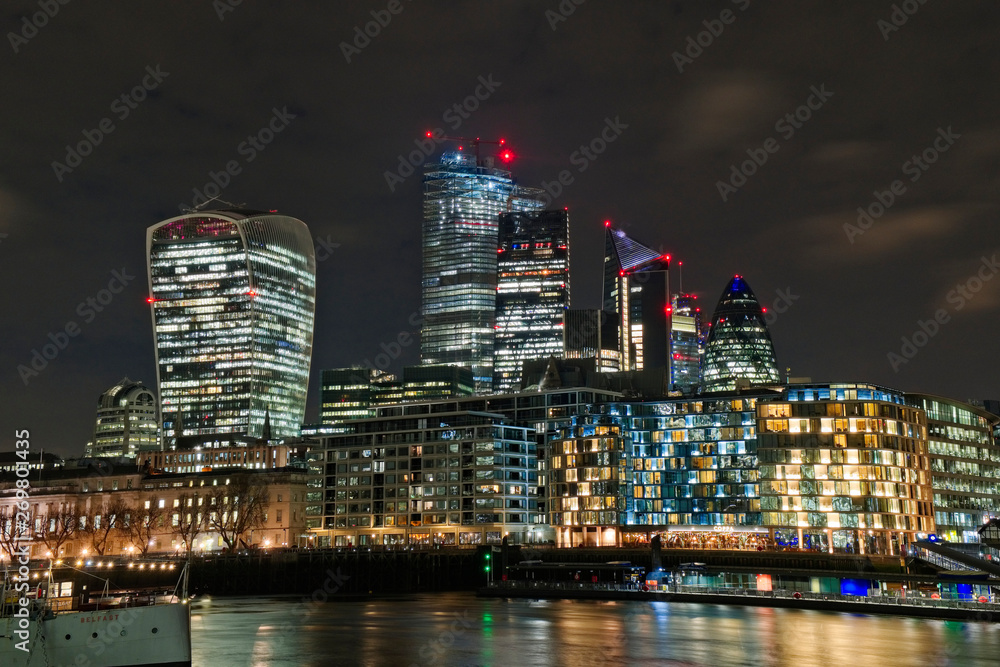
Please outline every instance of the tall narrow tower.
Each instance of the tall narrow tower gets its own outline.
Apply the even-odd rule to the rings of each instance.
[[[520,387],[523,361],[563,356],[564,315],[570,303],[569,270],[569,230],[568,211],[563,209],[528,213],[516,212],[503,214],[500,219],[496,311],[496,334],[494,364],[494,390],[498,393],[516,392]]]
[[[268,413],[274,438],[298,436],[303,421],[311,357],[315,306],[315,262],[313,241],[305,224],[296,218],[249,210],[235,209],[189,213],[158,223],[147,230],[147,259],[163,436],[168,448],[197,444],[222,447],[244,438],[262,438]]]
[[[606,245],[604,271],[604,309],[615,314],[618,325],[620,367],[623,371],[662,367],[670,368],[671,313],[672,309],[669,282],[669,257],[645,246],[606,223]]]
[[[479,161],[474,155],[459,151],[444,153],[438,163],[427,166],[424,177],[424,189],[422,299],[421,363],[464,366],[472,369],[477,393],[488,393],[492,387],[497,280],[498,230],[500,214],[509,211],[531,211],[541,209],[540,190],[518,187],[510,171],[495,167],[492,156]]]

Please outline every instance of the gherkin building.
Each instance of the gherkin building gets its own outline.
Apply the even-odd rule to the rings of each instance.
[[[706,345],[703,379],[705,392],[734,390],[741,379],[750,385],[774,384],[780,382],[772,341],[765,320],[763,310],[749,285],[740,275],[735,275],[723,292],[714,313]]]

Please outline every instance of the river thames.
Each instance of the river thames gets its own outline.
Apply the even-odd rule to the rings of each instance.
[[[1000,654],[1000,623],[944,621],[799,610],[656,602],[542,601],[480,599],[468,593],[439,593],[308,605],[295,598],[204,598],[192,604],[193,664],[261,667],[316,665],[588,665],[689,665],[693,666],[764,665],[801,667],[840,664],[889,666],[996,665]]]

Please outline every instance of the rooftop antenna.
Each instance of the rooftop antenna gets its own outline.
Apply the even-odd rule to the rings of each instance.
[[[683,261],[678,262],[679,268],[679,285],[678,287],[680,294],[684,294],[683,287]]]

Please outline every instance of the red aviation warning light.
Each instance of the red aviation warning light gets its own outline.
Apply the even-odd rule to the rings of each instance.
[[[149,297],[146,299],[147,303],[153,304],[156,300],[154,297]]]
[[[509,150],[505,150],[500,153],[500,157],[502,161],[506,162],[510,162],[513,158],[513,153]]]

